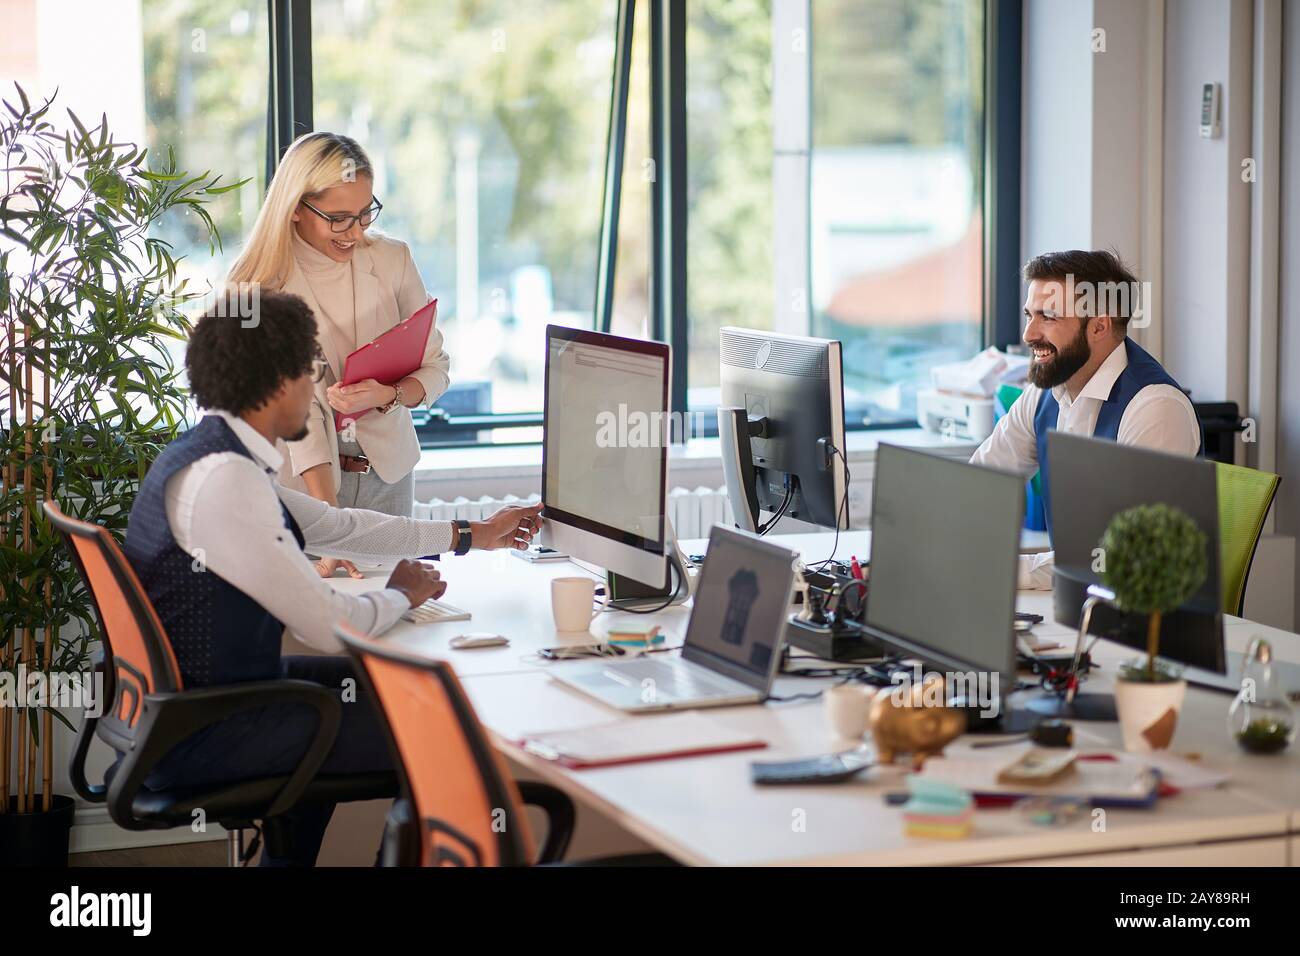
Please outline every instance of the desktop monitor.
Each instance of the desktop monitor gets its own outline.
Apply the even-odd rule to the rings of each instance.
[[[551,325],[547,327],[543,451],[543,542],[574,557],[639,582],[657,585],[669,578],[665,544],[670,350],[667,344]]]
[[[1226,670],[1221,607],[1217,482],[1214,462],[1121,445],[1116,442],[1053,431],[1048,436],[1054,557],[1054,615],[1057,622],[1077,629],[1088,586],[1102,582],[1097,563],[1099,543],[1114,514],[1139,505],[1162,503],[1178,508],[1190,516],[1206,535],[1207,575],[1199,591],[1180,608],[1162,617],[1160,656],[1221,674]],[[1095,606],[1088,631],[1139,651],[1146,648],[1147,616],[1119,613],[1107,604]]]
[[[829,528],[849,527],[846,487],[845,436],[841,346],[838,341],[725,327],[720,330],[720,374],[721,396],[718,417],[724,475],[737,524],[746,531],[762,530],[759,520],[761,510],[777,516],[788,516]]]
[[[863,622],[868,633],[887,647],[949,671],[999,677],[998,697],[1005,697],[1015,687],[1016,659],[1014,628],[1020,529],[1024,512],[1024,485],[1020,476],[882,443],[877,452],[873,492],[870,588]]]

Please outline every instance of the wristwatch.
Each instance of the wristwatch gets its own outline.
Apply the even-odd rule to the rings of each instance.
[[[392,386],[395,390],[395,395],[393,400],[383,406],[379,406],[377,410],[385,414],[390,413],[403,405],[403,390],[400,383],[397,383]]]
[[[454,555],[463,555],[469,552],[472,546],[472,539],[471,526],[469,521],[457,519],[454,522],[458,530],[458,540],[457,545],[454,551]]]

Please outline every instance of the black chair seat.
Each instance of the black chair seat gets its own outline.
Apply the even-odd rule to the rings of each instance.
[[[206,787],[178,788],[156,791],[141,788],[132,803],[132,811],[138,822],[151,824],[155,828],[166,828],[192,823],[194,809],[201,809],[209,821],[246,824],[260,815],[287,783],[289,775],[280,775]],[[350,802],[397,797],[398,791],[396,773],[390,771],[364,774],[320,776],[310,782],[298,802]]]

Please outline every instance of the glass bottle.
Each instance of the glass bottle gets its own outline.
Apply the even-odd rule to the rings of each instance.
[[[1296,735],[1296,715],[1276,675],[1273,665],[1271,646],[1264,639],[1257,637],[1252,640],[1244,659],[1242,686],[1229,710],[1228,723],[1230,735],[1244,749],[1253,753],[1267,754],[1279,752],[1292,743]]]

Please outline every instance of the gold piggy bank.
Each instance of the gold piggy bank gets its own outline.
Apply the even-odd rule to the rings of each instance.
[[[946,744],[965,732],[967,725],[966,717],[961,711],[934,703],[934,693],[927,695],[922,684],[914,684],[909,687],[899,686],[881,688],[874,697],[869,716],[869,728],[873,738],[879,763],[891,764],[898,753],[911,753],[913,767],[919,769],[926,758],[941,754]]]

